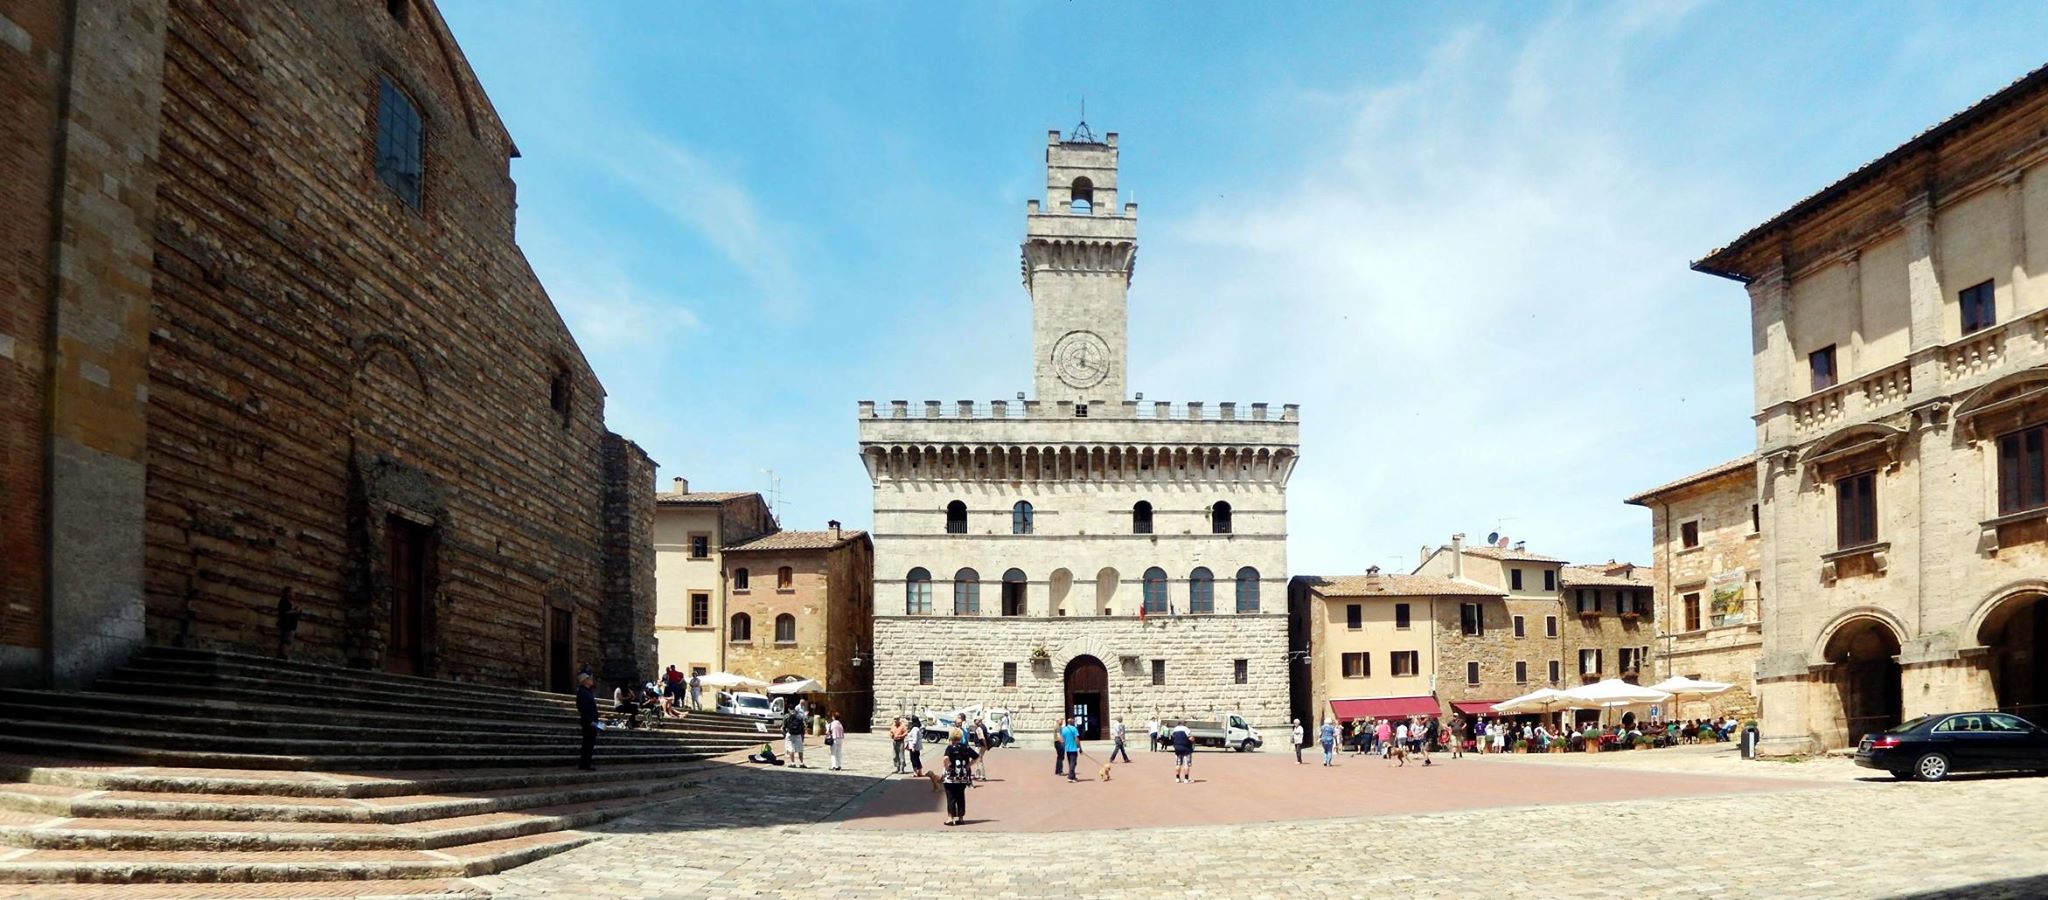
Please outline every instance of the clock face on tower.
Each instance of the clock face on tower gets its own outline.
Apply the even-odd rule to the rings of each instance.
[[[1077,330],[1063,335],[1053,348],[1051,359],[1054,370],[1061,381],[1073,388],[1082,389],[1092,387],[1102,382],[1108,376],[1111,361],[1109,347],[1101,337],[1091,331]]]

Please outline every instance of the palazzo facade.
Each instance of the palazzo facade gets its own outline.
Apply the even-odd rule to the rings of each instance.
[[[1035,400],[859,404],[860,453],[874,487],[876,718],[971,705],[1008,709],[1018,730],[1049,729],[1062,714],[1076,714],[1086,735],[1102,734],[1113,715],[1135,723],[1154,716],[1203,718],[1231,710],[1268,729],[1284,723],[1288,708],[1285,488],[1298,457],[1298,409],[1294,406],[1143,402],[1126,394],[1126,304],[1136,256],[1136,203],[1117,204],[1117,134],[1097,139],[1082,126],[1069,136],[1050,132],[1046,151],[1047,199],[1028,201],[1022,277],[1032,302]]]

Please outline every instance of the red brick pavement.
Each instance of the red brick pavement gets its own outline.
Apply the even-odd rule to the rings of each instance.
[[[1290,753],[1197,753],[1194,784],[1175,784],[1170,754],[1138,753],[1133,764],[1117,764],[1108,783],[1095,781],[1099,763],[1084,759],[1079,784],[1052,775],[1050,751],[998,750],[988,761],[991,780],[969,790],[966,831],[1052,831],[1202,825],[1444,812],[1474,809],[1822,788],[1828,785],[1787,780],[1674,774],[1601,767],[1527,764],[1469,756],[1454,761],[1439,753],[1431,766],[1390,767],[1375,757],[1340,757],[1334,767],[1324,769],[1317,754],[1304,754],[1309,764],[1297,765]],[[924,780],[902,777],[865,796],[845,817],[841,828],[933,831],[943,828],[943,797]]]

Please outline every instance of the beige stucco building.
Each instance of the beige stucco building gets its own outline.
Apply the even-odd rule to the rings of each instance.
[[[729,544],[722,549],[721,566],[727,591],[723,628],[725,659],[723,671],[772,682],[812,679],[823,688],[812,696],[822,713],[838,713],[849,729],[866,730],[872,709],[869,656],[872,646],[872,543],[866,532],[842,529],[835,520],[825,531],[777,531]]]
[[[1676,675],[1734,684],[1734,689],[1711,698],[1679,704],[1674,714],[1687,718],[1730,715],[1746,720],[1757,717],[1756,670],[1762,648],[1761,539],[1756,456],[1747,455],[1630,497],[1626,502],[1649,509],[1652,517],[1656,609],[1652,680],[1661,680]]]
[[[726,619],[727,587],[723,574],[722,551],[728,544],[738,544],[777,530],[777,524],[760,494],[751,492],[691,492],[686,479],[676,477],[672,491],[657,493],[653,532],[655,556],[655,633],[660,666],[672,665],[686,673],[725,670],[724,623]]]
[[[1451,710],[1438,690],[1440,641],[1444,629],[1460,629],[1460,608],[1473,603],[1492,611],[1491,619],[1506,627],[1503,591],[1463,580],[1431,575],[1383,574],[1375,568],[1360,576],[1295,576],[1289,585],[1290,637],[1296,667],[1292,714],[1312,731],[1324,720],[1442,715]],[[1533,663],[1539,673],[1545,670],[1541,659]],[[1462,662],[1452,665],[1463,678]],[[1491,654],[1500,661],[1512,654]]]
[[[2042,430],[2048,415],[2048,168],[2048,69],[2042,69],[1931,129],[1706,256],[1693,268],[1745,284],[1752,314],[1762,556],[1763,646],[1758,672],[1765,753],[1789,753],[1844,746],[1863,733],[1924,712],[1995,707],[2040,716],[2048,699],[2048,657],[2040,653],[2048,628],[2048,492]]]
[[[1048,729],[1061,714],[1078,710],[1091,734],[1114,716],[1195,715],[1235,710],[1268,727],[1283,722],[1287,711],[1285,488],[1298,456],[1298,416],[1295,406],[1144,402],[1126,393],[1126,302],[1136,260],[1136,203],[1119,204],[1117,135],[1097,139],[1083,127],[1071,135],[1050,134],[1046,148],[1047,202],[1028,202],[1021,273],[1033,307],[1034,400],[859,404],[860,454],[874,485],[876,715],[978,704],[1009,709],[1018,730]]]

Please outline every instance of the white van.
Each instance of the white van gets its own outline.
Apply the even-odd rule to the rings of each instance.
[[[1215,720],[1189,720],[1184,722],[1195,744],[1199,746],[1209,746],[1232,749],[1242,752],[1249,752],[1262,746],[1262,736],[1242,715],[1234,712],[1220,715]],[[1164,722],[1180,722],[1169,717]],[[1164,728],[1168,733],[1171,728]]]
[[[716,707],[717,712],[749,717],[778,721],[784,717],[785,707],[783,697],[771,698],[764,694],[745,692],[719,692]]]

